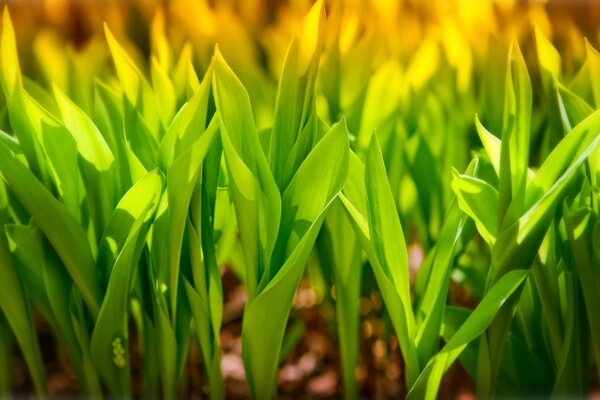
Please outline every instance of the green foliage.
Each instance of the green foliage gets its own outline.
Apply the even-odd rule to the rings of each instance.
[[[17,52],[17,38],[7,7],[3,12],[0,41],[0,283],[0,396],[11,395],[9,368],[13,345],[19,345],[38,397],[47,397],[48,389],[34,315],[45,320],[73,367],[83,397],[180,397],[192,339],[198,342],[208,395],[218,400],[228,396],[221,369],[221,326],[223,322],[223,269],[233,271],[247,292],[241,336],[243,364],[251,398],[275,399],[279,365],[302,335],[303,323],[291,318],[295,294],[303,278],[332,296],[336,317],[329,334],[338,337],[343,394],[352,400],[359,397],[356,369],[360,362],[359,301],[364,292],[377,291],[384,303],[386,331],[397,336],[407,397],[433,399],[440,395],[444,373],[459,361],[477,385],[478,396],[586,396],[590,379],[590,362],[600,363],[600,137],[600,55],[589,42],[581,43],[581,60],[570,60],[536,27],[532,44],[514,39],[507,45],[473,52],[466,38],[449,28],[448,38],[427,38],[407,55],[395,50],[393,30],[384,23],[376,28],[341,5],[317,1],[294,29],[268,46],[248,41],[244,30],[232,20],[232,32],[220,32],[218,47],[203,37],[181,44],[160,11],[150,25],[150,52],[146,65],[118,27],[104,25],[105,40],[95,39],[86,49],[62,48],[44,35],[35,46],[38,70],[24,63],[23,71],[39,71],[39,80],[24,76]],[[136,392],[132,376],[134,351],[141,355],[141,393]],[[452,287],[468,292],[473,309],[457,303]],[[241,48],[239,54],[230,51],[232,40]],[[463,45],[464,61],[455,53]]]

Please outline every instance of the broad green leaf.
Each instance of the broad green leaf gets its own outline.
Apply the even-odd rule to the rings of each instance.
[[[113,207],[114,176],[113,171],[114,156],[104,138],[91,119],[75,104],[62,93],[58,87],[54,85],[54,95],[59,108],[64,125],[76,143],[78,152],[82,159],[81,171],[91,211],[94,217],[96,233],[99,237],[107,222]]]
[[[69,131],[77,143],[78,152],[85,161],[90,164],[100,172],[109,170],[114,160],[114,156],[104,138],[92,120],[54,84],[53,89],[55,98],[61,113],[62,120]]]
[[[505,102],[501,148],[499,183],[499,204],[498,227],[510,225],[518,215],[507,215],[507,211],[510,205],[518,212],[522,209],[525,195],[527,180],[527,171],[529,163],[529,148],[531,124],[532,93],[531,84],[523,56],[516,41],[513,41],[509,55],[506,76]]]
[[[98,314],[101,295],[98,278],[93,256],[85,233],[82,228],[68,212],[33,175],[30,171],[17,160],[4,145],[0,143],[0,172],[19,201],[29,213],[53,246],[64,264],[93,315]]]
[[[271,169],[280,190],[284,191],[295,170],[286,168],[289,156],[300,133],[309,122],[314,109],[315,86],[325,23],[325,15],[322,0],[315,3],[303,21],[302,30],[293,37],[287,52],[278,88],[273,125],[270,137],[269,156]]]
[[[235,208],[246,265],[246,278],[250,299],[256,295],[259,282],[270,262],[277,235],[281,213],[281,203],[279,191],[271,173],[265,155],[262,150],[255,127],[249,98],[242,84],[216,49],[214,61],[213,88],[216,107],[220,115],[223,149],[230,181],[230,191]]]
[[[164,132],[165,121],[161,120],[162,113],[158,105],[158,100],[150,85],[133,61],[111,33],[106,23],[104,29],[106,37],[108,43],[123,92],[130,103],[140,114],[155,140],[160,140]]]
[[[479,118],[476,114],[475,119],[475,124],[478,135],[482,143],[489,160],[492,165],[498,177],[500,174],[501,142],[501,141],[484,127],[479,120]],[[531,169],[528,169],[527,175],[528,183],[532,180],[535,174]]]
[[[561,180],[561,176],[565,176],[567,171],[574,173],[575,166],[581,165],[589,153],[594,150],[595,143],[600,137],[600,112],[596,111],[581,122],[570,131],[553,150],[540,167],[535,175],[527,192],[525,204],[525,209],[531,209],[533,203],[540,200],[543,196],[547,195],[551,188]]]
[[[545,76],[543,77],[545,81],[544,84],[551,84],[555,79],[561,80],[561,58],[559,53],[548,38],[546,38],[541,30],[536,25],[534,29],[535,33],[535,36],[537,55],[542,72],[548,74],[549,79]]]
[[[68,132],[61,126],[49,123],[42,123],[42,143],[49,162],[50,170],[56,183],[59,200],[63,203],[73,217],[80,222],[80,173],[78,168],[74,168],[78,162],[78,156],[76,144]]]
[[[23,89],[28,95],[32,100],[33,98],[40,108],[47,110],[50,114],[55,115],[59,115],[59,111],[55,100],[51,92],[47,90],[38,83],[32,80],[25,76],[23,76]]]
[[[174,388],[176,384],[177,354],[177,349],[178,345],[174,330],[171,325],[168,310],[164,308],[161,304],[156,304],[154,317],[155,323],[153,329],[157,331],[158,345],[159,372],[161,384],[162,393],[164,397],[168,397],[174,392]]]
[[[470,342],[482,335],[495,318],[496,314],[507,299],[511,297],[524,282],[529,272],[525,270],[513,270],[501,278],[488,292],[476,308],[441,350],[426,366],[416,382],[409,392],[407,399],[436,399],[443,374],[452,364]]]
[[[209,380],[209,387],[211,398],[225,398],[224,385],[221,371],[220,352],[220,331],[223,305],[221,277],[216,258],[211,220],[212,216],[208,199],[207,185],[203,185],[200,190],[203,192],[202,205],[192,217],[194,219],[200,219],[201,231],[197,231],[189,218],[187,222],[187,229],[190,247],[190,260],[193,276],[193,281],[196,288],[184,277],[183,282],[195,324],[195,328],[199,341],[206,372]]]
[[[538,252],[538,258],[532,267],[532,271],[535,285],[540,298],[540,303],[543,308],[543,312],[548,328],[550,347],[555,360],[557,360],[561,350],[563,339],[563,318],[560,306],[560,289],[559,271],[557,267],[556,242],[556,230],[551,227],[543,241]]]
[[[6,236],[4,218],[0,217],[0,256],[0,280],[5,285],[5,289],[0,292],[0,308],[18,342],[30,372],[37,395],[44,397],[47,392],[45,381],[44,365],[41,356],[40,348],[37,339],[36,331],[31,314],[27,298],[10,253]]]
[[[123,108],[124,112],[123,119],[123,127],[126,139],[132,152],[141,163],[146,170],[151,170],[157,166],[159,144],[158,140],[153,134],[150,128],[146,123],[143,117],[135,107],[130,102],[125,96],[123,99]]]
[[[497,225],[497,213],[499,205],[498,194],[497,190],[488,183],[483,180],[465,175],[461,175],[454,171],[454,178],[452,182],[452,186],[462,210],[474,220],[481,235],[489,244],[493,245],[496,240],[498,232]]]
[[[532,265],[536,253],[553,218],[556,207],[563,197],[567,188],[572,184],[581,166],[600,141],[600,136],[597,130],[588,131],[589,124],[594,122],[595,113],[562,139],[540,168],[528,191],[525,204],[528,210],[513,223],[502,231],[492,251],[492,263],[487,282],[488,288],[510,271],[522,267],[528,268]],[[513,297],[498,315],[487,335],[489,343],[489,359],[481,361],[479,365],[490,369],[491,373],[489,381],[481,380],[478,385],[482,395],[490,395],[497,383],[503,349],[509,330],[517,298]],[[570,159],[564,159],[566,153],[575,156]],[[553,174],[557,175],[553,181],[548,178]],[[537,201],[529,207],[528,201]],[[571,142],[575,138],[581,139],[577,142]],[[550,187],[540,190],[545,184]],[[564,153],[555,153],[562,150]]]
[[[346,179],[348,167],[348,132],[344,120],[332,127],[325,137],[319,141],[294,175],[282,198],[282,218],[277,240],[269,272],[261,282],[262,287],[278,274],[279,267],[291,253],[305,234],[310,225],[323,210],[326,205],[336,196]]]
[[[581,298],[580,285],[576,282],[573,271],[564,271],[564,279],[566,290],[565,313],[565,338],[562,349],[562,353],[558,361],[558,365],[557,372],[552,393],[553,396],[570,396],[583,397],[587,386],[586,372],[589,367],[589,361],[587,357],[588,347],[580,338],[584,329],[587,330],[587,324],[585,320],[585,311],[580,302]]]
[[[186,218],[195,185],[197,185],[201,172],[201,168],[206,155],[209,150],[218,131],[219,122],[217,117],[215,117],[204,134],[195,140],[186,152],[174,161],[167,174],[167,191],[169,210],[169,219],[170,223],[168,236],[169,260],[169,280],[172,315],[175,316],[177,295],[179,283],[181,250],[186,223]]]
[[[418,206],[423,216],[425,228],[422,235],[425,248],[429,247],[429,237],[432,236],[431,228],[436,218],[442,211],[441,197],[442,183],[437,169],[438,162],[429,145],[427,140],[421,134],[417,134],[406,142],[405,149],[405,154],[408,168],[414,183],[420,187],[417,192],[418,200]],[[438,225],[439,221],[434,224]]]
[[[87,393],[92,397],[98,397],[100,393],[99,381],[95,372],[89,369],[88,346],[83,343],[82,339],[86,334],[78,334],[78,330],[72,319],[70,304],[73,297],[72,282],[52,248],[46,243],[41,243],[46,240],[40,235],[38,230],[29,226],[11,225],[6,227],[14,247],[13,254],[19,268],[19,274],[24,284],[27,293],[32,302],[52,328],[52,332],[63,345],[81,383],[81,391]]]
[[[131,187],[132,177],[132,172],[129,170],[135,167],[128,162],[128,152],[131,152],[123,134],[123,96],[122,92],[96,79],[94,87],[93,106],[93,111],[90,115],[98,129],[102,134],[114,157],[114,162],[115,180],[117,187],[115,191],[119,196],[124,193],[125,189]]]
[[[177,103],[179,108],[189,98],[188,93],[188,80],[191,76],[188,76],[188,70],[190,67],[193,71],[193,66],[190,66],[192,55],[192,45],[188,41],[183,47],[173,67],[171,75],[172,80],[176,95]],[[195,79],[196,83],[198,80],[197,75]],[[212,77],[205,73],[205,76]],[[195,88],[192,91],[193,94],[195,92]]]
[[[103,134],[115,157],[115,162],[118,172],[115,179],[119,185],[119,192],[120,196],[136,182],[147,174],[148,172],[139,159],[133,152],[124,133],[124,106],[125,100],[122,91],[109,86],[97,80],[95,88],[95,109],[94,120]]]
[[[367,148],[369,144],[372,132],[376,129],[380,129],[385,120],[396,112],[402,95],[402,80],[403,76],[401,64],[395,59],[391,59],[375,71],[369,82],[365,98],[364,106],[360,123],[360,129],[358,133],[359,148]]]
[[[33,125],[27,111],[27,97],[24,91],[17,51],[15,35],[11,19],[7,7],[4,7],[2,29],[0,36],[0,81],[5,97],[11,126],[18,138],[28,163],[34,175],[45,182],[46,178],[46,167],[43,152],[36,136]]]
[[[398,217],[392,192],[389,185],[381,152],[377,138],[374,136],[370,144],[365,163],[365,178],[369,223],[373,252],[379,264],[386,276],[403,296],[409,294],[408,258],[403,231]],[[408,299],[404,296],[403,300]]]
[[[570,131],[572,126],[576,126],[589,116],[594,113],[594,109],[584,100],[570,91],[561,84],[557,83],[558,98],[562,121]],[[600,185],[600,148],[597,148],[590,156],[588,162],[590,169],[591,179],[592,183],[596,182],[596,185]]]
[[[270,271],[261,282],[258,295],[247,302],[242,333],[243,357],[251,393],[256,398],[272,398],[275,394],[276,372],[285,328],[295,292],[300,280],[304,267],[328,208],[343,187],[348,169],[348,142],[345,122],[340,122],[317,144],[297,171],[285,192],[282,199],[282,223]],[[273,332],[265,336],[264,331]]]
[[[416,316],[419,326],[415,341],[418,349],[420,365],[425,365],[432,356],[436,354],[439,348],[439,340],[446,306],[447,296],[449,289],[450,279],[456,248],[463,233],[467,217],[459,207],[457,200],[453,200],[446,214],[434,251],[434,256],[425,288],[422,301],[419,305]]]
[[[176,111],[177,104],[175,89],[172,82],[169,77],[165,66],[161,65],[155,57],[151,57],[150,63],[151,67],[151,71],[152,85],[153,89],[156,94],[158,108],[160,112],[164,126],[168,126],[172,119]]]
[[[156,63],[167,71],[171,69],[173,60],[173,55],[165,31],[165,14],[163,10],[159,9],[152,18],[149,29],[150,37],[151,41],[152,53],[156,60]]]
[[[371,252],[370,246],[367,245],[370,239],[368,220],[368,211],[366,195],[365,180],[365,168],[363,163],[355,153],[351,150],[349,161],[349,170],[347,180],[342,193],[340,199],[353,224],[365,251]]]
[[[559,106],[561,119],[567,131],[570,131],[577,125],[594,112],[594,109],[585,101],[559,82],[556,82],[557,99]]]
[[[600,79],[598,75],[600,72],[600,53],[595,49],[592,46],[586,38],[585,45],[586,43],[586,52],[589,75],[594,102],[596,107],[600,107]]]
[[[322,213],[319,217],[309,228],[276,276],[256,297],[251,303],[247,303],[244,313],[244,320],[242,330],[242,353],[247,378],[251,395],[255,398],[273,398],[276,393],[276,373],[285,329],[295,293],[314,242],[326,213]]]
[[[499,392],[504,396],[518,395],[522,392],[532,396],[544,394],[549,396],[554,375],[552,368],[547,365],[546,361],[530,350],[515,335],[509,334],[501,374],[501,382],[499,382]],[[460,307],[448,306],[445,311],[442,335],[445,341],[449,341],[472,313],[472,310]],[[476,342],[470,342],[460,354],[459,361],[472,378],[476,375],[478,350]]]
[[[178,156],[187,150],[192,143],[204,132],[209,118],[208,111],[208,107],[209,97],[211,93],[212,73],[212,69],[210,66],[201,84],[191,97],[181,108],[169,126],[160,144],[159,150],[160,154],[161,167],[167,169]]]
[[[14,262],[21,281],[33,306],[37,308],[52,327],[57,326],[45,288],[42,265],[44,261],[44,252],[42,244],[42,236],[37,227],[28,225],[6,224],[5,229],[10,245]]]
[[[589,104],[594,104],[595,101],[592,86],[590,83],[590,73],[589,60],[585,60],[581,66],[577,71],[567,86],[571,90]]]
[[[416,329],[411,300],[408,258],[404,236],[387,176],[377,137],[373,135],[365,161],[365,182],[370,238],[370,246],[372,250],[372,267],[384,300],[389,309],[394,311],[391,316],[405,361],[407,370],[407,381],[410,385],[416,380],[419,370],[418,359],[414,341],[416,334]]]
[[[200,346],[202,351],[203,359],[209,380],[209,390],[212,398],[221,399],[225,397],[221,369],[221,361],[219,349],[214,345],[218,345],[219,340],[204,331],[209,330],[213,327],[202,324],[210,320],[211,316],[210,310],[206,308],[206,304],[203,303],[199,295],[189,282],[184,278],[184,283],[186,291],[190,304],[196,325],[196,330],[200,339]],[[211,341],[212,338],[216,343]]]
[[[329,131],[330,127],[320,121],[316,113],[316,106],[314,103],[310,108],[310,114],[307,122],[300,132],[286,161],[284,170],[288,171],[282,186],[282,191],[284,191],[292,178],[294,173],[300,166],[309,153],[319,140]],[[313,103],[315,102],[315,98],[313,96]]]
[[[4,7],[3,11],[2,28],[2,34],[0,38],[0,54],[2,54],[1,70],[2,70],[0,82],[1,82],[3,90],[9,100],[12,96],[14,91],[22,88],[22,80],[19,62],[18,60],[16,42],[14,30],[9,12],[8,7]]]
[[[600,274],[595,263],[594,256],[594,246],[593,239],[594,229],[600,225],[598,215],[593,213],[592,210],[586,207],[579,208],[575,205],[564,204],[563,211],[568,238],[574,260],[573,267],[577,272],[579,279],[586,307],[587,314],[595,356],[596,359],[600,359],[600,316],[595,311],[595,304],[600,304],[600,296],[597,289],[600,284]]]
[[[0,140],[12,153],[17,154],[21,154],[23,153],[21,147],[20,147],[18,139],[1,130],[0,131]]]
[[[587,142],[587,148],[580,150],[568,167],[555,181],[543,194],[519,219],[500,234],[492,253],[492,267],[494,271],[491,276],[496,280],[507,271],[514,269],[519,265],[530,266],[535,256],[535,251],[539,246],[547,229],[553,218],[555,208],[564,195],[566,190],[573,182],[581,166],[600,142],[600,135],[597,134],[595,138],[591,143]],[[555,150],[559,150],[569,137],[574,134],[574,130],[562,140]],[[549,157],[539,170],[536,179],[540,176],[544,167],[550,160],[554,152]],[[561,166],[557,163],[551,167]]]
[[[92,359],[99,373],[113,395],[129,396],[131,392],[131,384],[129,375],[130,357],[128,353],[128,311],[129,295],[136,272],[136,267],[144,245],[149,222],[156,209],[163,190],[163,179],[158,171],[154,170],[132,187],[118,204],[109,224],[110,229],[104,239],[104,243],[115,248],[110,251],[118,254],[111,270],[107,289],[91,339],[91,351]]]
[[[149,398],[156,396],[159,391],[160,380],[159,375],[159,352],[155,351],[145,352],[142,359],[142,369],[145,379],[142,389],[142,393]],[[142,339],[144,348],[154,349],[158,347],[157,333],[148,314],[144,310],[139,310],[142,314],[140,324],[142,329],[137,331],[142,333]]]
[[[45,239],[42,239],[43,252],[41,265],[42,273],[42,279],[47,297],[47,302],[53,313],[51,320],[54,324],[54,331],[60,341],[64,346],[82,384],[82,391],[89,391],[90,396],[98,396],[100,392],[100,384],[97,375],[94,371],[87,371],[89,360],[88,350],[89,334],[79,332],[72,313],[72,306],[74,294],[73,289],[73,283],[55,252]]]
[[[359,339],[359,313],[357,309],[359,303],[363,262],[360,244],[350,222],[346,217],[343,205],[337,199],[332,205],[325,220],[325,228],[321,232],[316,245],[319,255],[319,260],[332,272],[336,289],[336,315],[344,393],[345,398],[356,399],[358,394],[357,380],[355,374],[356,367],[358,363]]]
[[[537,56],[543,88],[546,100],[546,113],[548,117],[550,133],[550,146],[554,147],[566,132],[561,122],[559,109],[555,87],[555,82],[562,80],[562,66],[560,55],[553,45],[536,25],[535,30],[535,37]]]
[[[10,368],[12,344],[12,334],[4,315],[0,312],[0,386],[0,396],[7,397],[9,396],[11,391],[10,372]]]

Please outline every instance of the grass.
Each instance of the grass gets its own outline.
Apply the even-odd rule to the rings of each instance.
[[[186,25],[168,27],[162,10],[149,24],[150,55],[143,59],[120,29],[104,23],[104,36],[83,49],[66,48],[40,39],[35,46],[37,73],[28,79],[31,60],[18,58],[17,39],[8,6],[3,11],[0,38],[0,283],[0,395],[11,395],[10,365],[14,345],[21,349],[37,397],[48,397],[47,377],[34,315],[45,320],[76,373],[80,394],[90,398],[143,396],[172,398],[180,395],[191,347],[199,345],[207,395],[216,399],[228,396],[220,365],[224,266],[233,271],[247,292],[241,335],[243,364],[250,398],[276,398],[278,369],[304,328],[293,316],[293,301],[302,278],[336,293],[331,333],[339,338],[341,393],[349,399],[361,397],[355,373],[359,362],[359,299],[364,291],[375,290],[384,301],[387,327],[399,343],[407,398],[440,397],[445,372],[459,362],[476,384],[477,396],[587,396],[600,358],[600,296],[600,53],[579,35],[580,58],[559,51],[540,26],[522,29],[518,39],[469,36],[453,14],[441,37],[431,32],[412,46],[393,48],[400,34],[389,15],[375,7],[365,15],[344,4],[325,4],[319,0],[293,20],[297,28],[273,32],[259,62],[244,24],[222,10],[204,9],[215,27],[225,18],[232,29],[214,28],[211,40]],[[449,293],[452,284],[464,288],[477,306],[471,309],[455,303]],[[417,247],[423,254],[423,262],[413,266],[408,249]],[[140,365],[134,364],[132,351],[141,354]],[[368,275],[375,279],[372,289],[363,279]]]

